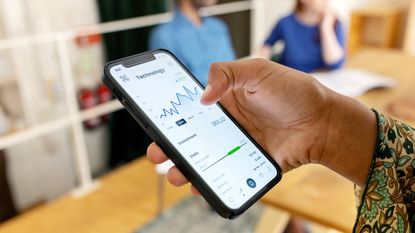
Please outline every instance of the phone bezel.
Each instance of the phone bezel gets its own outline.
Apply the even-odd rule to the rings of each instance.
[[[245,211],[281,180],[282,176],[282,170],[269,154],[265,152],[262,148],[244,129],[218,102],[217,105],[241,131],[265,156],[277,170],[277,176],[275,177],[237,209],[229,208],[209,186],[204,180],[202,176],[191,166],[164,134],[152,121],[115,79],[110,72],[111,67],[121,64],[126,67],[130,67],[142,64],[155,59],[153,54],[162,53],[166,53],[173,58],[190,77],[203,89],[205,88],[182,63],[177,58],[174,54],[167,50],[163,49],[158,49],[134,55],[105,63],[103,81],[111,90],[127,110],[153,140],[162,148],[177,167],[199,191],[206,200],[216,211],[221,217],[232,219],[239,215]]]

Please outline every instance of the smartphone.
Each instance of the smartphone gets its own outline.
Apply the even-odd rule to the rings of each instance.
[[[112,91],[114,95],[125,107],[132,116],[148,134],[162,149],[179,169],[197,189],[218,214],[225,218],[232,219],[244,212],[271,188],[280,181],[282,174],[280,167],[274,161],[223,108],[219,103],[204,107],[199,101],[204,88],[186,68],[170,51],[160,49],[135,55],[110,62],[105,65],[103,81]]]

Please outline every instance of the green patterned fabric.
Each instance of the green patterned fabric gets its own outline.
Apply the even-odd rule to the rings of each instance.
[[[355,189],[358,201],[358,216],[354,228],[354,232],[374,232],[378,233],[389,232],[415,232],[415,221],[414,217],[415,207],[415,180],[413,171],[415,167],[414,140],[414,128],[408,125],[387,117],[375,112],[378,120],[378,139],[369,177],[365,188],[361,189],[356,186]]]

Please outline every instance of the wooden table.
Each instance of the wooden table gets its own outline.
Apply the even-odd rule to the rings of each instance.
[[[398,51],[390,50],[364,50],[353,56],[348,62],[347,66],[351,68],[360,68],[372,72],[384,75],[394,79],[399,82],[398,86],[394,88],[373,90],[357,98],[369,107],[374,108],[381,112],[408,123],[415,126],[415,121],[413,120],[402,118],[398,115],[388,112],[387,107],[392,103],[394,103],[403,99],[415,99],[415,57]]]
[[[152,220],[156,217],[157,205],[157,181],[158,177],[155,171],[154,165],[149,162],[146,158],[140,158],[115,170],[99,179],[100,185],[99,189],[81,198],[75,198],[68,194],[51,202],[28,211],[0,225],[0,233],[20,233],[24,232],[39,233],[53,233],[57,232],[64,233],[115,233],[128,233],[133,232]],[[178,188],[166,183],[166,190],[165,207],[168,208],[185,197],[190,197],[189,186]]]
[[[284,175],[282,181],[262,199],[266,203],[284,210],[341,231],[346,232],[351,232],[353,227],[356,215],[356,204],[354,195],[353,184],[349,181],[330,170],[324,167],[317,165],[307,165]],[[357,98],[369,107],[374,108],[382,112],[386,112],[388,104],[413,94],[415,89],[415,58],[397,51],[383,50],[364,50],[355,55],[348,60],[347,67],[352,68],[357,68],[366,70],[393,78],[399,81],[399,85],[395,88],[373,90]]]

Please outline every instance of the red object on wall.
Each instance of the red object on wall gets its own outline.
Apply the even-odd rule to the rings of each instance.
[[[91,108],[97,105],[98,103],[98,99],[94,92],[95,91],[93,91],[89,89],[82,89],[79,94],[80,105],[81,109],[86,109]],[[101,122],[101,119],[98,117],[90,119],[89,119],[83,122],[83,123],[86,128],[91,129],[95,128],[99,126]]]
[[[76,40],[76,44],[80,47],[86,47],[95,44],[100,43],[102,40],[102,38],[100,34],[89,34],[91,35],[80,36],[76,37],[75,42]]]
[[[100,104],[108,102],[112,99],[112,94],[108,87],[103,84],[100,84],[96,90],[96,94],[98,98],[98,100]],[[100,117],[103,122],[107,122],[109,119],[109,114],[106,114]]]

